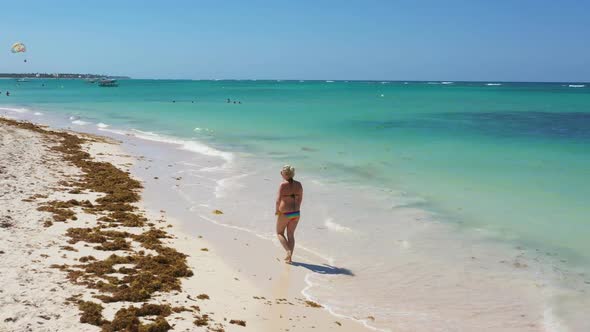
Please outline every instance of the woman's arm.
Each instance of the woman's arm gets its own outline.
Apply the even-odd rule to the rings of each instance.
[[[279,215],[279,209],[280,203],[281,191],[282,185],[280,185],[278,191],[276,200],[275,209],[275,215]]]
[[[301,205],[303,198],[303,188],[301,184],[300,185],[300,192],[298,196],[297,197],[297,205],[300,206],[301,206]]]

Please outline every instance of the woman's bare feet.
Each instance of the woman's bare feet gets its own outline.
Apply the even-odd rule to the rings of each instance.
[[[284,260],[287,263],[291,263],[292,261],[292,251],[287,251],[287,255]]]

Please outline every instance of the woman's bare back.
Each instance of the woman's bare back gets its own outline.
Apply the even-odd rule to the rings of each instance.
[[[292,182],[285,181],[280,185],[279,192],[279,208],[278,208],[280,212],[290,212],[299,211],[302,199],[303,189],[301,183],[297,181],[293,180]]]

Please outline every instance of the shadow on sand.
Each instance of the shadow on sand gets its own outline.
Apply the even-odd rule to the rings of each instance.
[[[294,261],[290,264],[293,266],[303,267],[314,272],[322,274],[333,275],[343,275],[354,276],[354,274],[350,269],[336,267],[325,264],[321,265],[318,265]]]

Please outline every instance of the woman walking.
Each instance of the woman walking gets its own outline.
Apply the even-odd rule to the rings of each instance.
[[[276,201],[275,215],[278,216],[276,225],[277,237],[287,253],[285,260],[287,263],[291,263],[294,250],[295,242],[294,233],[300,218],[300,208],[303,196],[303,189],[301,183],[293,179],[295,172],[295,168],[289,165],[285,165],[282,169],[280,173],[284,181],[280,184]],[[285,230],[288,232],[285,237]]]

